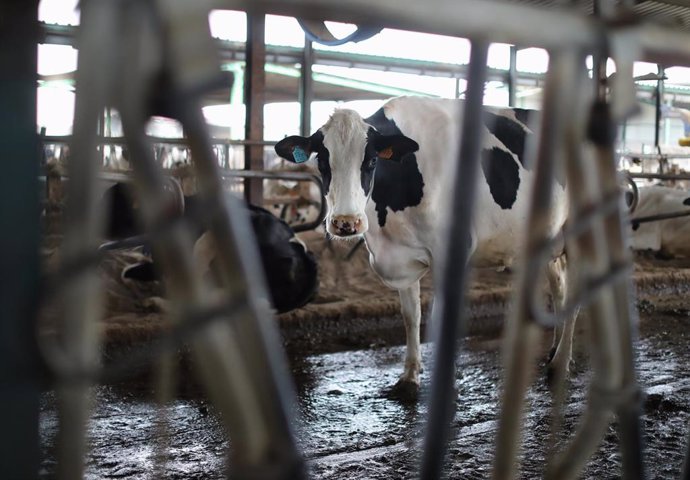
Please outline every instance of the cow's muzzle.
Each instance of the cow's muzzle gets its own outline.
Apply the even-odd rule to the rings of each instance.
[[[345,237],[364,233],[364,223],[361,217],[356,215],[340,215],[338,216],[332,216],[329,223],[328,228],[329,233],[336,236]]]

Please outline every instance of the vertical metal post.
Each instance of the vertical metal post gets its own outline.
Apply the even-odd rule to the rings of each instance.
[[[245,98],[246,111],[245,138],[251,142],[259,142],[263,140],[263,133],[264,123],[263,112],[265,100],[265,15],[247,15],[247,36],[246,53]],[[263,170],[263,162],[264,146],[251,144],[245,147],[245,170]],[[261,181],[253,181],[245,179],[245,197],[248,202],[255,205],[261,205],[263,201],[263,185]]]
[[[427,425],[421,469],[421,479],[439,479],[448,441],[455,397],[454,381],[457,340],[465,333],[465,292],[468,279],[467,266],[470,254],[470,230],[473,213],[483,128],[481,120],[488,47],[488,42],[475,39],[472,43],[467,89],[462,120],[460,148],[450,211],[454,212],[444,241],[435,297],[431,323],[437,326],[434,340],[436,345]]]
[[[616,282],[611,288],[617,315],[607,320],[617,323],[619,348],[622,366],[622,389],[637,392],[637,382],[634,364],[634,352],[632,342],[637,333],[636,328],[637,322],[636,313],[631,306],[633,288],[631,280]],[[643,451],[642,428],[640,423],[641,405],[639,396],[634,396],[620,403],[616,409],[619,420],[618,427],[621,447],[623,478],[630,480],[645,478],[645,471]],[[599,94],[599,105],[600,122],[596,124],[601,139],[592,139],[597,147],[597,166],[604,198],[610,195],[615,195],[620,189],[616,170],[615,139],[615,125],[608,105],[606,88],[602,88]],[[616,214],[607,217],[604,224],[609,256],[609,268],[632,262],[629,246],[625,240],[624,211],[620,206]],[[663,84],[664,68],[658,65],[659,77],[657,94],[657,136],[655,144],[658,148],[659,121],[661,117],[660,100],[663,95]],[[604,82],[606,78],[606,59],[602,58],[598,63],[598,70],[594,73]],[[607,131],[610,135],[600,134]]]
[[[532,380],[538,343],[541,339],[542,328],[532,321],[530,311],[530,299],[533,292],[535,279],[540,273],[534,269],[539,266],[534,261],[543,243],[550,235],[548,224],[552,199],[552,186],[563,137],[563,130],[567,115],[572,114],[574,101],[572,93],[575,89],[578,77],[576,73],[582,59],[580,52],[566,51],[550,52],[551,58],[546,80],[535,167],[533,190],[527,222],[523,264],[519,268],[516,279],[515,296],[510,314],[506,321],[503,360],[505,366],[503,390],[497,437],[493,476],[494,480],[511,480],[516,477],[515,466],[519,445],[526,391]]]
[[[509,106],[514,107],[516,106],[517,80],[517,53],[518,49],[516,45],[511,45],[510,48],[509,60],[508,81],[508,102]]]
[[[309,136],[311,133],[311,104],[313,100],[313,84],[312,69],[314,57],[312,41],[305,37],[305,44],[303,54],[301,73],[299,96],[301,110],[300,127],[300,134],[303,136]]]
[[[654,145],[658,152],[659,144],[661,123],[662,109],[662,101],[664,94],[664,67],[660,65],[657,65],[658,77],[657,84],[655,90],[656,97],[655,100],[655,126]]]
[[[0,180],[0,221],[4,233],[11,229],[11,234],[0,235],[0,273],[3,277],[0,290],[0,398],[0,464],[3,478],[29,479],[38,477],[39,454],[38,421],[40,388],[38,355],[35,347],[36,311],[39,271],[39,149],[36,125],[37,44],[39,36],[37,17],[38,1],[10,0],[3,5],[3,15],[7,19],[0,30],[0,106],[0,156],[4,168]]]

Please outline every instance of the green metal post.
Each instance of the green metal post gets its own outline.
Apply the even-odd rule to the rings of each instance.
[[[0,438],[0,471],[3,479],[29,479],[38,477],[39,455],[38,420],[39,415],[40,373],[37,351],[35,347],[37,299],[39,272],[39,146],[36,128],[37,45],[39,32],[37,18],[38,0],[6,0],[3,4],[0,20],[0,139],[0,157],[3,168],[0,177],[0,273]]]

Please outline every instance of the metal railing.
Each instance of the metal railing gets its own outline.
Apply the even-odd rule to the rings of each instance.
[[[299,207],[310,206],[316,207],[318,212],[314,220],[288,225],[297,233],[316,229],[322,225],[327,212],[324,187],[321,178],[317,175],[305,172],[274,171],[219,170],[219,177],[226,179],[232,178],[300,182],[311,182],[318,188],[320,200],[304,199],[299,198],[287,200],[279,198],[264,198],[263,205],[274,205],[289,202]],[[132,174],[121,172],[98,172],[98,180],[112,182],[134,182]],[[48,189],[48,176],[42,175],[39,180],[46,183],[46,189]],[[131,244],[133,240],[129,239],[121,241],[125,245]],[[60,175],[59,181],[68,179],[66,175]],[[121,248],[129,248],[125,246]]]

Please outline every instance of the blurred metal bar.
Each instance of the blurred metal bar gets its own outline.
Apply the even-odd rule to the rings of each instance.
[[[468,265],[471,252],[471,226],[475,201],[476,184],[483,131],[481,119],[489,42],[476,40],[471,45],[470,68],[461,126],[459,154],[455,168],[455,178],[450,211],[455,213],[449,219],[450,223],[443,245],[439,265],[431,324],[435,329],[434,335],[435,351],[429,402],[429,410],[421,468],[421,479],[428,480],[440,478],[452,422],[455,400],[455,358],[458,339],[464,335],[466,318],[465,308],[466,303],[465,292],[468,281]]]
[[[634,179],[649,179],[672,180],[690,180],[690,174],[686,173],[672,174],[650,173],[643,173],[625,172]]]
[[[2,277],[0,292],[0,423],[0,466],[3,478],[26,479],[37,478],[39,469],[39,408],[41,368],[35,342],[39,268],[40,221],[38,172],[40,160],[40,146],[36,132],[36,86],[38,25],[37,18],[38,1],[10,0],[2,6],[4,21],[0,20],[0,121],[0,155],[4,170],[0,178],[0,223],[3,233],[0,237],[0,273]]]
[[[466,77],[468,65],[411,59],[398,58],[325,50],[318,50],[314,52],[315,62],[320,65],[354,67],[403,73],[414,73],[449,78]],[[282,65],[294,65],[302,62],[303,56],[303,49],[299,47],[272,45],[266,45],[266,62]],[[215,39],[221,59],[226,62],[242,62],[246,60],[245,42],[238,42]],[[77,27],[40,23],[42,30],[46,37],[44,43],[55,44],[64,44],[70,41]],[[487,80],[504,81],[506,74],[505,69],[487,67]],[[543,80],[544,74],[523,71],[519,73],[519,78],[535,82]],[[63,76],[70,74],[59,74]]]
[[[146,15],[159,13],[146,10],[147,4],[131,3],[126,25],[136,34],[126,35],[125,51],[140,53],[129,57],[128,82],[124,82],[120,109],[131,155],[136,162],[134,172],[145,220],[154,235],[153,246],[167,280],[176,324],[184,321],[184,310],[190,306],[199,308],[220,298],[243,305],[233,321],[209,323],[190,343],[202,380],[232,439],[232,461],[230,467],[232,478],[292,479],[303,477],[303,462],[297,450],[290,421],[295,400],[277,332],[265,299],[269,298],[260,266],[258,250],[247,213],[239,201],[225,195],[217,164],[196,93],[217,71],[210,58],[216,53],[212,48],[187,48],[188,43],[199,39],[186,28],[187,17],[193,14],[208,36],[207,10],[187,2],[168,1],[170,7],[162,19],[171,26],[180,26],[159,47],[179,54],[178,62],[160,67],[169,75],[170,84],[178,87],[167,90],[165,100],[174,103],[176,117],[182,124],[192,150],[200,201],[204,206],[209,231],[216,243],[224,247],[217,249],[218,277],[216,282],[200,274],[192,263],[190,232],[180,228],[160,234],[156,226],[164,205],[164,175],[154,160],[151,145],[144,134],[150,85],[130,79],[148,79],[150,59],[141,45],[154,45],[161,40]],[[206,60],[205,68],[189,72],[190,56],[195,60],[192,64],[199,67],[199,60]],[[184,89],[180,77],[190,80]]]
[[[274,146],[278,141],[264,140],[237,140],[211,139],[213,145],[234,145],[257,146]],[[176,139],[163,137],[147,136],[150,142],[157,144],[178,145],[188,145],[188,139],[184,138],[180,138]],[[97,137],[97,143],[107,145],[125,145],[126,141],[125,137]],[[70,143],[72,136],[66,135],[64,136],[46,136],[42,137],[43,142],[47,144],[54,143]]]
[[[598,48],[602,39],[601,32],[608,28],[601,21],[564,9],[560,11],[493,0],[430,0],[423,2],[412,0],[383,0],[373,3],[368,0],[351,0],[346,3],[339,3],[336,10],[331,0],[212,0],[212,5],[217,8],[246,10],[250,13],[266,12],[315,20],[329,19],[358,24],[377,23],[393,28],[471,38],[490,38],[492,42],[505,43],[550,49],[577,48],[592,51]],[[690,65],[690,44],[687,33],[664,26],[645,24],[634,26],[621,25],[620,29],[631,29],[636,32],[642,52],[640,60],[675,65]],[[608,27],[610,32],[615,33],[615,27]]]
[[[633,343],[637,338],[637,311],[633,305],[635,291],[631,277],[627,276],[624,280],[614,281],[610,285],[615,305],[615,316],[604,319],[617,325],[613,335],[614,348],[620,352],[622,365],[622,376],[619,388],[620,401],[612,403],[618,417],[618,427],[622,458],[623,479],[637,480],[646,478],[641,420],[642,410],[642,399],[637,381]],[[620,193],[620,186],[616,169],[615,142],[616,126],[612,120],[609,103],[600,107],[601,121],[592,124],[596,127],[603,125],[592,137],[598,154],[597,163],[603,198]],[[620,200],[618,210],[603,220],[607,243],[605,247],[608,254],[609,270],[613,270],[618,266],[632,263],[632,256],[627,234],[627,216]]]
[[[662,118],[662,108],[664,92],[664,67],[660,65],[657,65],[657,72],[659,76],[656,83],[655,90],[655,118],[654,141],[654,145],[658,150],[659,146],[659,141]]]
[[[645,223],[656,221],[678,218],[686,216],[690,216],[690,209],[684,211],[672,212],[661,214],[633,218],[629,220],[629,223],[633,225],[633,227],[640,224]]]
[[[574,438],[547,468],[547,478],[560,480],[576,478],[603,438],[615,412],[619,415],[620,442],[623,459],[623,478],[632,479],[644,478],[641,429],[639,423],[640,398],[636,387],[632,350],[635,324],[631,310],[632,287],[630,278],[616,276],[614,280],[603,286],[592,304],[586,307],[591,328],[590,347],[593,375],[589,390],[589,401]],[[576,189],[569,189],[571,208],[570,216],[574,218],[606,199],[620,196],[613,150],[615,131],[607,103],[601,97],[594,102],[587,130],[588,136],[593,145],[593,157],[582,155],[582,139],[574,135],[568,136],[567,177],[570,184],[583,186]],[[616,270],[630,263],[630,252],[624,240],[621,198],[617,208],[607,215],[595,218],[591,229],[569,244],[568,254],[576,257],[574,276],[581,283],[592,277]]]
[[[516,460],[519,447],[525,396],[533,376],[538,343],[541,339],[541,327],[532,321],[529,309],[535,280],[540,278],[541,265],[537,254],[550,236],[548,222],[552,200],[551,195],[560,152],[564,140],[563,132],[567,117],[573,113],[573,106],[579,78],[578,71],[584,68],[584,56],[574,49],[550,52],[550,64],[545,87],[535,167],[535,175],[529,215],[527,222],[523,262],[518,271],[515,287],[515,296],[510,314],[505,327],[503,361],[505,366],[503,391],[496,444],[493,476],[494,480],[511,480],[516,478]]]
[[[295,225],[290,225],[294,232],[299,232],[311,230],[319,227],[325,218],[327,211],[327,207],[323,183],[320,177],[314,174],[303,172],[281,171],[255,171],[233,170],[221,169],[219,174],[221,178],[238,178],[272,180],[286,180],[300,182],[308,181],[314,183],[319,190],[320,199],[319,204],[319,212],[317,216],[313,221]],[[141,236],[118,241],[108,242],[103,244],[98,248],[101,250],[110,250],[128,248],[141,245],[146,241],[147,236]],[[133,182],[132,174],[116,172],[99,172],[97,176],[99,180],[109,182]],[[46,176],[37,176],[38,180],[42,182],[46,181]],[[66,179],[70,178],[66,175],[57,178]]]
[[[518,77],[517,68],[517,53],[518,49],[516,45],[511,45],[510,48],[509,59],[508,82],[508,105],[512,107],[516,107],[517,81]]]
[[[307,137],[311,135],[311,106],[313,99],[313,89],[314,83],[312,73],[312,69],[314,61],[314,52],[312,43],[309,39],[305,37],[305,43],[303,53],[301,72],[299,95],[299,100],[301,109],[300,128],[301,135]]]
[[[89,86],[81,89],[75,100],[74,131],[70,145],[71,155],[66,169],[72,181],[68,182],[65,214],[66,222],[61,258],[64,265],[77,264],[81,258],[92,256],[100,242],[102,219],[99,210],[97,176],[100,162],[96,153],[96,126],[105,105],[105,99],[113,78],[113,64],[101,53],[111,48],[110,41],[116,37],[118,6],[106,0],[93,0],[82,5],[82,26],[79,31],[80,65],[76,80],[78,86]],[[93,263],[68,279],[61,296],[61,324],[58,329],[61,347],[72,368],[79,370],[91,369],[98,362],[99,350],[98,320],[101,314],[100,280],[97,264]],[[58,463],[57,478],[64,480],[79,479],[83,477],[86,449],[86,424],[90,415],[91,400],[89,394],[90,384],[84,380],[67,384],[60,382],[56,387],[59,409],[59,430],[56,442]]]
[[[247,14],[247,31],[245,81],[245,93],[244,98],[246,109],[245,136],[247,140],[257,142],[263,140],[264,126],[265,83],[265,16],[261,14]],[[264,148],[257,146],[245,146],[244,170],[260,171],[264,169]],[[246,180],[244,190],[246,199],[250,204],[261,205],[263,200],[263,183]]]
[[[597,40],[596,23],[591,19],[569,13],[552,11],[528,6],[490,0],[429,0],[425,2],[410,0],[381,0],[377,2],[366,0],[352,0],[335,4],[330,0],[212,0],[212,5],[217,8],[246,10],[250,14],[267,12],[316,20],[328,19],[357,24],[381,24],[387,27],[471,38],[490,38],[492,42],[545,47],[550,48],[567,45],[585,47],[595,47]]]

